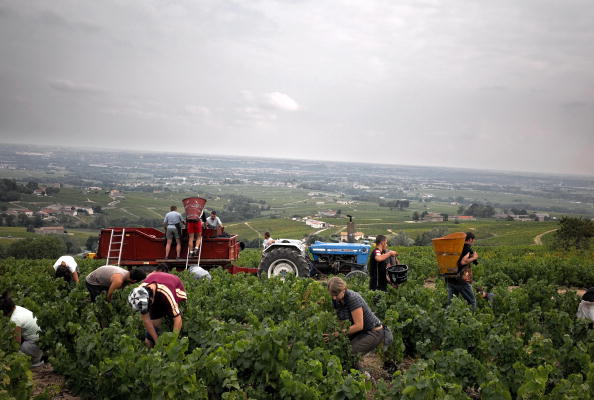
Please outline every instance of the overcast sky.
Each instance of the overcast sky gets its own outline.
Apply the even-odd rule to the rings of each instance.
[[[120,0],[68,1],[0,0],[0,142],[96,146],[135,150],[154,150],[309,159],[316,159],[584,174],[594,175],[594,3],[590,0],[499,0],[495,1],[381,0]]]

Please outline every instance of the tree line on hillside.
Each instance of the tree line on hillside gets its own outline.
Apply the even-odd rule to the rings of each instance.
[[[4,178],[0,180],[0,202],[7,202],[16,201],[20,200],[22,194],[32,194],[34,190],[40,189],[37,182],[30,181],[25,184],[17,183],[15,179],[8,179]],[[47,187],[44,191],[49,195],[60,192],[58,188],[51,187]]]
[[[36,235],[31,238],[13,240],[9,245],[0,245],[0,258],[13,257],[17,259],[39,259],[43,258],[52,259],[56,259],[65,254],[76,254],[81,250],[69,236],[59,235]]]
[[[406,208],[410,207],[410,201],[405,199],[403,200],[392,200],[388,201],[384,200],[380,200],[378,204],[379,204],[380,207],[387,207],[391,210],[398,209],[401,211]]]

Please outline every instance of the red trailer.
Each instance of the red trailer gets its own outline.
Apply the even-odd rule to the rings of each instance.
[[[155,266],[161,263],[165,263],[171,267],[184,268],[188,265],[199,265],[206,269],[218,266],[228,269],[232,273],[244,272],[249,273],[256,273],[258,268],[247,268],[234,266],[233,262],[237,260],[241,247],[236,235],[227,235],[222,228],[216,229],[204,229],[201,249],[199,255],[181,258],[171,258],[176,256],[176,246],[172,244],[170,254],[165,258],[166,234],[156,228],[135,227],[112,227],[101,230],[96,257],[106,259],[106,264],[125,266]],[[182,229],[181,241],[182,249],[182,257],[188,255],[188,236],[186,230]],[[192,213],[196,212],[196,202],[189,202],[184,198],[184,204],[191,204],[192,210],[185,209]],[[200,200],[202,208],[207,201],[199,198],[191,198]]]

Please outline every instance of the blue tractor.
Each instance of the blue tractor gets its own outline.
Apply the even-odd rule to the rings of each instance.
[[[303,241],[288,239],[279,239],[264,250],[258,271],[260,277],[286,276],[291,274],[301,277],[324,274],[344,274],[350,277],[358,275],[362,276],[367,275],[367,262],[370,252],[370,245],[354,243],[329,243],[317,241],[308,247]]]

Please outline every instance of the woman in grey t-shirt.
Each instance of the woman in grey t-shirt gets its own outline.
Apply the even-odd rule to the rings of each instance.
[[[383,341],[384,337],[383,325],[373,312],[359,293],[348,289],[345,281],[338,277],[333,277],[328,282],[328,289],[332,297],[334,309],[336,310],[338,318],[342,320],[350,320],[352,325],[348,328],[348,333],[350,340],[353,353],[358,354],[364,354],[373,350]]]

